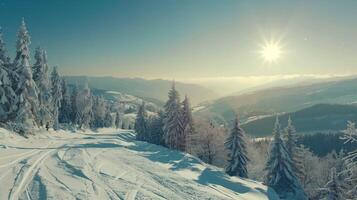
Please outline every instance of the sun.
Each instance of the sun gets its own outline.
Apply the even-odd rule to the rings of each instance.
[[[260,52],[261,55],[264,60],[270,63],[275,62],[280,58],[282,54],[282,50],[281,46],[278,42],[270,41],[271,42],[266,42],[263,46],[262,44],[262,49]]]

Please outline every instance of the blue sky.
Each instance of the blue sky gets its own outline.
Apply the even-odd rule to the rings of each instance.
[[[0,0],[0,26],[2,27],[9,54],[13,57],[17,30],[22,17],[25,17],[32,39],[31,49],[39,45],[47,50],[50,64],[58,66],[63,74],[102,76],[106,75],[128,77],[192,79],[222,77],[268,76],[306,74],[328,75],[357,73],[357,20],[357,1],[350,0],[342,1],[323,0],[287,1],[189,0],[129,0],[125,1],[113,0],[94,1],[74,0],[47,1],[43,0]],[[280,40],[283,53],[280,59],[273,63],[265,63],[258,54],[265,39]]]

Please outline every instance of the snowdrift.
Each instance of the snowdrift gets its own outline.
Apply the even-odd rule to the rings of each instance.
[[[153,199],[157,200],[164,199],[193,199],[223,199],[242,199],[246,200],[279,199],[274,191],[257,182],[228,176],[221,169],[205,164],[193,156],[176,151],[169,150],[163,147],[142,142],[135,141],[133,132],[122,130],[104,129],[97,132],[40,132],[27,138],[27,139],[0,128],[0,199],[8,199],[12,200],[21,199],[91,199],[95,200],[116,199]]]

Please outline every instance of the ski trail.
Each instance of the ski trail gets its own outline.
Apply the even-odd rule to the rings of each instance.
[[[135,200],[135,199],[140,188],[142,187],[143,183],[144,182],[140,183],[139,183],[135,189],[133,189],[126,193],[126,195],[124,199],[127,200]],[[139,182],[137,181],[136,181],[137,183]],[[136,177],[137,179],[137,176]]]
[[[0,160],[2,160],[10,158],[14,158],[25,155],[30,154],[35,151],[37,150],[34,150],[36,149],[32,150],[28,152],[24,152],[19,154],[13,155],[4,156],[0,158]]]
[[[14,184],[14,187],[10,190],[13,190],[15,186],[16,188],[15,188],[16,190],[12,193],[10,193],[9,198],[11,200],[15,200],[19,199],[20,191],[21,193],[22,189],[26,183],[27,180],[29,179],[36,168],[40,168],[39,167],[48,155],[58,149],[52,149],[41,155],[28,169],[25,173],[20,182],[18,186],[16,187]]]
[[[0,176],[0,180],[6,176],[11,170],[12,169],[8,169],[7,171]]]
[[[36,150],[36,151],[25,155],[25,156],[20,157],[12,161],[12,162],[1,165],[0,164],[0,168],[2,168],[10,166],[14,164],[15,164],[21,160],[23,160],[25,158],[33,156],[35,154],[40,152],[40,150]]]

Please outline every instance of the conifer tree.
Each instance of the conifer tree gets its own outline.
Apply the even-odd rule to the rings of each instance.
[[[148,132],[149,130],[148,137],[148,142],[159,145],[162,145],[163,143],[163,139],[164,131],[163,133],[164,121],[164,115],[163,111],[160,110],[155,116],[151,116],[149,119]]]
[[[295,173],[299,179],[301,183],[304,182],[303,178],[305,177],[303,168],[301,151],[297,145],[296,146],[297,139],[296,132],[295,128],[292,123],[291,117],[289,116],[288,120],[288,124],[286,128],[285,129],[285,134],[284,136],[285,140],[285,144],[287,152],[288,152],[293,164],[293,169]]]
[[[62,79],[62,87],[61,85],[62,92],[62,96],[61,105],[59,113],[59,122],[62,123],[70,123],[71,121],[71,117],[72,109],[70,93],[69,93],[67,84],[65,80],[66,79]]]
[[[238,118],[234,119],[234,124],[229,136],[226,140],[225,145],[225,149],[229,152],[228,157],[228,164],[226,167],[226,173],[231,176],[237,176],[245,178],[249,177],[248,176],[247,167],[247,163],[249,160],[247,154],[244,130],[240,127]]]
[[[183,108],[182,121],[184,130],[184,134],[183,136],[185,139],[186,146],[186,150],[189,152],[191,152],[191,148],[193,143],[193,140],[195,132],[193,119],[192,115],[192,111],[189,99],[186,95],[184,100],[182,104],[183,104]]]
[[[79,96],[79,90],[77,82],[76,84],[74,84],[70,99],[71,101],[71,120],[73,124],[78,124],[78,120],[79,121],[77,118],[78,114],[77,104],[77,100]]]
[[[12,116],[16,110],[16,106],[18,99],[12,87],[12,82],[9,76],[8,70],[4,65],[3,61],[1,59],[0,61],[0,121],[2,122],[6,122],[11,119]]]
[[[137,140],[146,141],[147,139],[146,132],[147,134],[147,113],[145,108],[145,104],[144,102],[139,106],[138,111],[136,117],[135,124],[134,128],[137,135],[136,136]]]
[[[115,125],[116,129],[119,129],[120,127],[121,118],[120,120],[120,114],[117,110],[115,118]]]
[[[38,47],[35,52],[35,63],[33,66],[33,78],[35,82],[38,89],[39,112],[38,113],[37,120],[40,126],[44,126],[49,123],[53,120],[52,109],[52,103],[51,84],[49,78],[47,59],[47,55],[45,51]]]
[[[184,151],[186,150],[186,139],[184,136],[184,129],[182,119],[182,113],[183,113],[181,105],[180,100],[179,94],[175,87],[175,83],[173,81],[172,87],[168,94],[169,98],[164,107],[165,109],[164,132],[165,143],[168,148],[173,149]]]
[[[2,62],[2,63],[5,67],[7,63],[8,64],[10,58],[7,55],[6,57],[6,52],[5,43],[3,39],[3,36],[2,29],[0,26],[0,62]]]
[[[57,130],[59,129],[59,110],[61,106],[62,96],[62,80],[57,70],[57,67],[54,67],[51,74],[52,96],[53,115],[53,120],[54,122],[53,127],[56,131]]]
[[[6,56],[6,50],[1,27],[0,28],[0,121],[5,122],[9,120],[13,117],[13,115],[17,108],[16,106],[18,99],[13,88],[14,85],[12,76],[15,74],[9,67],[10,64],[9,57]]]
[[[90,89],[87,82],[86,82],[82,91],[77,97],[76,100],[76,104],[77,114],[76,119],[77,123],[79,126],[79,128],[88,128],[90,127],[90,123],[92,119],[92,97]]]
[[[345,163],[345,165],[347,169],[343,171],[343,172],[346,177],[345,181],[346,185],[347,200],[348,199],[357,199],[357,149],[356,149],[352,151],[347,153],[347,154],[343,159]],[[347,128],[344,135],[341,139],[345,140],[345,144],[357,144],[357,131],[354,123],[348,120],[347,124]]]
[[[336,173],[336,168],[332,168],[331,170],[330,179],[328,183],[326,185],[327,195],[326,199],[329,200],[344,200],[346,199],[344,195],[345,191],[344,192],[343,184],[339,177],[337,171]]]
[[[264,183],[274,189],[278,193],[280,197],[285,198],[293,198],[297,200],[303,200],[307,199],[307,198],[303,190],[293,169],[293,163],[281,137],[281,133],[280,124],[277,116],[274,127],[273,134],[273,140],[271,145],[271,149],[269,155],[265,169],[266,173],[265,179]]]
[[[32,72],[29,59],[30,59],[29,50],[30,39],[25,22],[23,19],[18,33],[17,48],[16,57],[13,64],[13,68],[18,74],[18,79],[15,93],[19,96],[18,110],[16,114],[16,121],[21,127],[21,132],[24,133],[31,131],[32,127],[36,124],[36,116],[38,112],[38,93],[37,88],[32,76]]]
[[[110,106],[109,105],[105,106],[107,107],[105,113],[104,123],[104,127],[112,127],[113,123],[113,118],[111,114]]]

